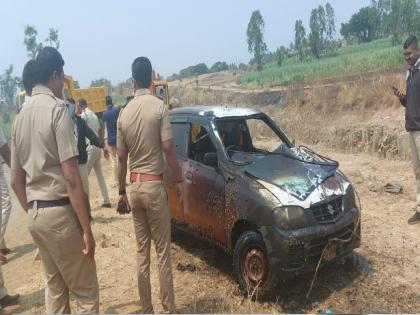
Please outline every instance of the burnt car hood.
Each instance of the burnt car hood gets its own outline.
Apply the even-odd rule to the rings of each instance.
[[[323,182],[330,176],[334,176],[337,169],[337,165],[327,165],[311,161],[306,161],[298,157],[291,150],[283,151],[268,155],[245,167],[244,171],[254,177],[270,183],[274,185],[298,199],[303,201]]]

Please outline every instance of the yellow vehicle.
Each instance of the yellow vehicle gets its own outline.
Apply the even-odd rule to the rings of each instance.
[[[75,87],[73,78],[69,75],[65,75],[64,80],[63,93],[64,99],[73,98],[76,102],[83,97],[87,102],[88,106],[93,112],[97,113],[101,113],[106,110],[106,106],[105,99],[108,94],[108,89],[106,86],[83,88],[77,88]]]
[[[156,96],[162,99],[164,102],[168,110],[171,109],[169,92],[168,83],[166,80],[158,80],[155,71],[153,71],[152,75],[153,81],[152,79],[152,84],[150,88],[151,93]]]
[[[106,108],[105,99],[108,94],[108,89],[104,86],[98,87],[80,88],[76,88],[72,77],[68,75],[65,75],[64,78],[63,95],[64,99],[72,98],[76,101],[83,97],[86,100],[89,108],[96,113],[102,113]],[[26,91],[21,91],[16,98],[16,103],[17,109],[21,108],[23,103],[25,100]]]

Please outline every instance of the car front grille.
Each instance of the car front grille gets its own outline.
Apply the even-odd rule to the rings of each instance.
[[[335,222],[342,213],[343,211],[343,197],[338,197],[329,201],[313,205],[310,208],[314,216],[318,223],[328,223]]]
[[[338,231],[323,237],[317,238],[307,242],[306,243],[289,245],[289,253],[288,268],[293,269],[301,268],[306,264],[312,265],[317,263],[321,257],[323,250],[330,240],[336,239],[343,240],[347,240],[351,237],[357,237],[352,235],[353,233],[354,225],[352,224]],[[346,249],[352,242],[339,242],[342,250],[346,250]]]

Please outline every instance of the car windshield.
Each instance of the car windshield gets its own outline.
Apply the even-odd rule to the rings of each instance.
[[[284,142],[276,132],[266,118],[262,117],[242,117],[238,118],[227,118],[215,120],[215,121],[219,136],[227,154],[230,158],[232,160],[236,162],[252,162],[270,153],[272,153],[278,150],[283,146]]]

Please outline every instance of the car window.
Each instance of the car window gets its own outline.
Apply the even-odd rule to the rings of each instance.
[[[255,118],[225,118],[216,120],[216,124],[219,135],[226,152],[230,159],[236,162],[244,163],[248,163],[262,157],[266,154],[274,151],[280,147],[283,143],[282,139],[277,135],[273,128],[264,118],[257,117]]]
[[[191,126],[191,130],[189,140],[189,148],[188,157],[193,160],[198,162],[203,163],[204,155],[207,153],[216,152],[216,150],[205,127],[194,122]]]
[[[190,125],[186,123],[172,123],[173,137],[176,148],[176,152],[179,157],[181,157],[185,158],[185,151],[187,136],[188,133],[190,128]]]
[[[280,145],[284,143],[283,142],[270,126],[262,119],[247,119],[246,121],[254,150],[259,150],[272,152],[281,146]]]

